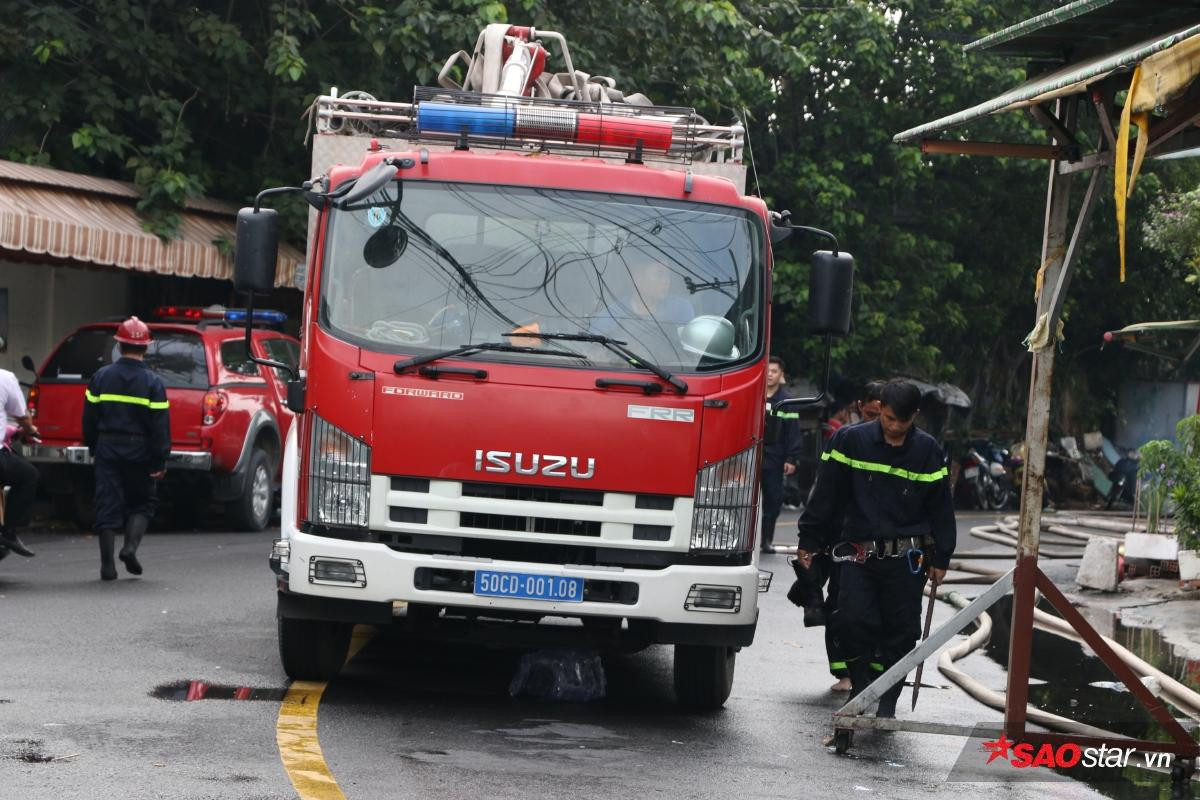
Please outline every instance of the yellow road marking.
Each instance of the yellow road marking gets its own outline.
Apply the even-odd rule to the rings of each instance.
[[[276,737],[281,759],[286,772],[301,800],[347,800],[324,760],[318,737],[317,724],[318,707],[328,682],[296,681],[291,684],[281,705],[277,721]],[[346,663],[353,659],[371,637],[373,629],[363,626],[356,626],[350,644]]]

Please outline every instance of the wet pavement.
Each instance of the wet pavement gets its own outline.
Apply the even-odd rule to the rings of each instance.
[[[508,696],[517,654],[415,643],[377,634],[327,689],[319,704],[319,738],[326,762],[346,797],[498,798],[629,797],[854,797],[955,799],[1127,797],[1077,784],[945,783],[965,739],[912,733],[863,733],[848,756],[838,756],[820,743],[843,696],[830,694],[821,628],[805,629],[785,596],[790,571],[783,556],[768,556],[763,565],[776,573],[771,592],[763,597],[757,642],[739,655],[733,694],[721,712],[688,713],[673,704],[670,648],[656,647],[630,656],[606,657],[607,697],[588,704],[556,703]],[[37,559],[0,563],[0,763],[0,795],[27,800],[86,798],[295,798],[275,742],[279,697],[288,684],[277,663],[271,579],[265,559],[272,532],[254,535],[206,532],[152,535],[143,546],[145,576],[104,585],[98,580],[94,540],[71,534],[32,534]],[[997,724],[1001,717],[950,686],[930,662],[916,714],[907,713],[908,692],[901,697],[901,717],[957,724]],[[959,664],[989,686],[1004,687],[1003,668],[980,651]],[[949,617],[953,609],[939,603],[934,624]],[[781,520],[781,535],[795,516]]]

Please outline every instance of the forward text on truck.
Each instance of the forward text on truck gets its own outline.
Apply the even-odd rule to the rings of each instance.
[[[289,384],[289,406],[299,414],[285,441],[280,535],[270,557],[277,576],[279,649],[285,671],[295,679],[329,679],[340,669],[354,623],[386,625],[432,639],[494,646],[638,649],[653,644],[673,644],[676,695],[687,706],[720,707],[731,691],[736,652],[754,641],[761,575],[757,561],[759,461],[764,438],[764,383],[769,347],[772,246],[794,227],[745,190],[742,125],[711,125],[690,109],[655,106],[574,70],[565,40],[555,32],[499,24],[482,31],[473,54],[457,53],[441,72],[439,88],[417,88],[412,102],[384,102],[356,92],[317,99],[312,178],[301,186],[266,190],[237,218],[236,283],[251,294],[271,287],[278,216],[261,202],[277,192],[302,191],[311,206],[300,365]],[[813,330],[827,335],[848,330],[853,261],[834,247],[814,253],[809,307]],[[551,46],[564,58],[568,72],[551,75],[543,70]]]

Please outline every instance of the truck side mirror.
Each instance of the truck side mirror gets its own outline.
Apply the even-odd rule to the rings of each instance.
[[[851,255],[844,252],[817,251],[812,254],[811,261],[809,300],[809,333],[845,335],[849,332],[851,320],[851,309],[854,274],[854,261]]]
[[[268,292],[273,291],[278,250],[278,213],[273,209],[242,208],[237,214],[234,274],[235,290],[243,292]]]
[[[21,366],[25,369],[36,374],[36,366],[30,355],[24,355],[21,359]]]

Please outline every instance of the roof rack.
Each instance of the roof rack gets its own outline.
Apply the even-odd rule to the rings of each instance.
[[[379,101],[363,92],[351,92],[338,96],[336,88],[315,100],[317,134],[354,135],[451,145],[461,148],[477,147],[509,150],[559,152],[581,155],[622,156],[636,163],[648,158],[689,164],[695,161],[741,162],[746,129],[739,123],[726,126],[710,125],[691,108],[528,97],[419,86],[411,103]]]

